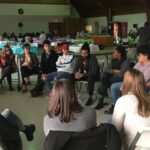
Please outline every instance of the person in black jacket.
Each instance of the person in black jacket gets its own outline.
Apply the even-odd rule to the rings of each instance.
[[[95,56],[91,55],[90,52],[89,44],[87,43],[85,43],[81,48],[80,55],[77,60],[75,65],[74,72],[74,76],[76,80],[84,80],[88,82],[88,95],[89,95],[88,99],[86,103],[86,105],[91,105],[93,101],[92,98],[94,89],[94,85],[95,81],[98,77],[99,73],[99,69],[98,62]]]
[[[50,42],[49,40],[45,40],[43,43],[43,47],[44,51],[41,56],[40,67],[40,73],[38,77],[38,82],[36,86],[30,91],[32,97],[36,97],[42,95],[43,87],[44,84],[43,79],[45,79],[47,74],[52,72],[56,72],[57,70],[56,66],[56,62],[58,58],[58,54],[55,51],[51,50]]]

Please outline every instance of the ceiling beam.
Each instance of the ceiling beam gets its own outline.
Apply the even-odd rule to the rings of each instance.
[[[0,3],[8,3],[23,4],[59,4],[57,5],[61,4],[60,5],[64,4],[68,4],[71,2],[68,0],[31,0],[33,1],[29,0],[0,0]]]
[[[150,1],[148,0],[143,0],[144,5],[146,10],[147,17],[147,21],[149,21],[150,23]]]

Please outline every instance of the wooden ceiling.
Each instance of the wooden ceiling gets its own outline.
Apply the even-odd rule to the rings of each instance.
[[[80,16],[84,18],[91,17],[106,16],[108,8],[111,8],[112,14],[113,15],[117,15],[128,14],[137,13],[146,12],[148,5],[147,7],[147,2],[150,6],[150,4],[149,0],[70,0],[70,1],[75,8],[76,8],[79,13]]]
[[[112,15],[117,15],[128,14],[146,12],[147,14],[148,20],[150,20],[150,0],[0,0],[0,3],[11,3],[30,4],[71,4],[75,7],[79,14],[81,18],[97,17],[102,16],[106,16],[108,8],[109,9],[111,9]]]
[[[61,4],[59,5],[64,4],[69,4],[70,1],[68,0],[0,0],[0,3],[10,3],[25,4]]]

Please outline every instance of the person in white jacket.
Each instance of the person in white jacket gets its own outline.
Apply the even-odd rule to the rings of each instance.
[[[57,72],[53,72],[46,75],[46,77],[44,81],[46,85],[48,88],[49,92],[51,92],[52,88],[52,86],[51,81],[56,80],[63,79],[61,78],[70,79],[73,81],[73,68],[74,60],[74,56],[69,54],[69,46],[65,43],[64,43],[61,48],[62,52],[62,56],[59,56],[57,62],[56,61]]]
[[[143,127],[150,127],[150,94],[144,90],[145,86],[145,84],[144,77],[142,72],[136,69],[131,69],[125,73],[122,87],[121,87],[123,95],[123,96],[118,99],[115,106],[112,118],[112,122],[121,134],[123,141],[124,144],[123,145],[124,149],[128,149],[128,148],[131,144],[136,134],[142,126]]]

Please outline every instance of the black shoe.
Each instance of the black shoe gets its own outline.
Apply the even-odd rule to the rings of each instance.
[[[98,101],[98,103],[95,107],[95,109],[100,109],[104,107],[104,103],[103,100],[104,102],[104,97],[101,97]]]
[[[84,104],[87,106],[91,105],[92,103],[93,105],[93,101],[92,97],[89,97],[86,103]]]
[[[31,97],[35,97],[42,96],[42,93],[41,92],[33,91],[31,92],[30,90],[31,96]]]
[[[114,110],[114,105],[111,105],[111,107],[107,110],[103,112],[106,114],[112,114]]]
[[[13,87],[10,85],[9,87],[9,91],[14,91]]]
[[[0,84],[2,84],[2,79],[0,79]]]
[[[33,139],[33,134],[35,130],[35,125],[33,124],[28,125],[24,126],[26,127],[25,131],[23,131],[25,134],[28,141],[32,141]]]

